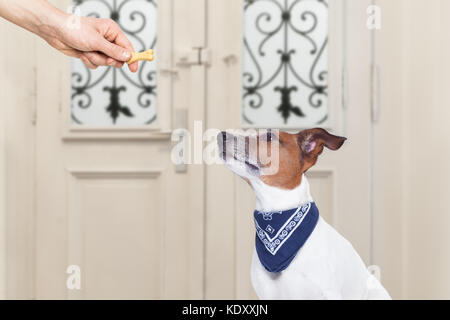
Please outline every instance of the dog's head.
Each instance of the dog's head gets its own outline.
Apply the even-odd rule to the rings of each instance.
[[[250,134],[234,134],[226,132],[219,133],[218,140],[219,152],[227,167],[251,184],[255,180],[260,180],[267,185],[284,189],[293,189],[300,185],[303,174],[316,164],[319,156],[325,147],[332,150],[338,150],[345,142],[346,138],[333,135],[323,129],[317,128],[302,131],[297,134],[292,134],[276,130],[271,130]]]

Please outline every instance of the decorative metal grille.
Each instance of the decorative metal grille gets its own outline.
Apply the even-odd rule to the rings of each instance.
[[[72,72],[71,117],[73,125],[104,126],[140,126],[153,124],[157,118],[156,99],[156,62],[141,62],[139,71],[135,74],[131,73],[125,66],[121,69],[110,67],[100,67],[96,70],[90,70],[79,60],[73,59],[72,64]],[[110,18],[118,24],[133,44],[136,51],[142,51],[154,48],[156,43],[157,0],[73,0],[74,3],[83,15],[100,18]]]
[[[324,124],[328,118],[328,87],[327,82],[328,70],[328,0],[244,0],[244,60],[243,83],[243,125],[267,127],[304,127]]]

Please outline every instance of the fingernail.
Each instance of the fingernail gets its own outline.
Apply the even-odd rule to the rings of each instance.
[[[131,53],[127,52],[124,52],[123,55],[124,59],[125,59],[129,60],[131,57]]]

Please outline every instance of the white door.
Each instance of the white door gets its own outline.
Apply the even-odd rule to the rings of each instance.
[[[193,120],[204,120],[204,66],[177,68],[172,60],[173,43],[182,48],[202,47],[204,39],[204,2],[196,0],[122,1],[82,1],[81,13],[105,17],[116,17],[138,50],[148,49],[156,43],[157,63],[141,65],[143,72],[133,76],[125,72],[104,68],[91,72],[77,62],[71,65],[68,59],[41,42],[37,47],[37,70],[36,169],[35,288],[36,298],[116,299],[203,298],[203,221],[204,217],[203,166],[175,167],[170,160],[172,130],[175,126],[185,126],[192,131]],[[73,277],[79,266],[81,273],[81,290],[65,285],[76,283]],[[59,6],[63,8],[70,4],[66,1],[58,1]],[[190,83],[199,84],[194,88],[189,88]]]
[[[370,263],[371,242],[370,227],[370,136],[371,108],[370,97],[371,33],[366,27],[366,10],[371,1],[329,0],[325,3],[311,0],[300,1],[282,0],[270,1],[210,0],[208,8],[207,45],[212,53],[211,66],[208,70],[207,101],[207,126],[211,128],[232,129],[245,127],[285,127],[297,131],[304,127],[323,126],[335,133],[349,138],[344,148],[335,153],[325,152],[319,162],[307,175],[310,181],[313,196],[323,217],[349,239],[366,262]],[[231,298],[246,299],[255,297],[250,282],[250,264],[254,243],[254,232],[252,214],[254,207],[254,196],[249,186],[222,166],[207,167],[206,190],[206,298]],[[259,67],[254,67],[256,77],[280,62],[280,53],[288,53],[296,38],[287,21],[303,24],[303,37],[309,34],[309,28],[323,28],[323,11],[327,2],[329,7],[325,23],[328,27],[329,42],[324,52],[328,51],[328,102],[327,121],[322,124],[315,120],[309,122],[304,120],[285,126],[274,111],[280,104],[279,91],[259,92],[270,101],[259,109],[265,114],[260,115],[257,107],[248,113],[244,110],[252,107],[244,98],[250,94],[243,81],[251,82],[244,73],[252,69],[251,64],[260,59]],[[313,56],[319,55],[325,36],[319,32],[316,51]],[[254,39],[260,38],[259,43],[244,43],[243,39],[248,31]],[[295,66],[301,73],[304,65],[300,63]],[[246,46],[255,46],[251,55]],[[256,121],[249,125],[248,114]],[[284,37],[287,28],[290,45]],[[302,102],[301,97],[297,97],[293,104]],[[314,13],[319,26],[314,27]]]

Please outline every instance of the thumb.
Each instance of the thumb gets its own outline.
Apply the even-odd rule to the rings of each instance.
[[[98,51],[99,51],[112,58],[116,60],[126,62],[130,60],[131,58],[131,52],[127,49],[117,45],[103,38],[102,37]]]

